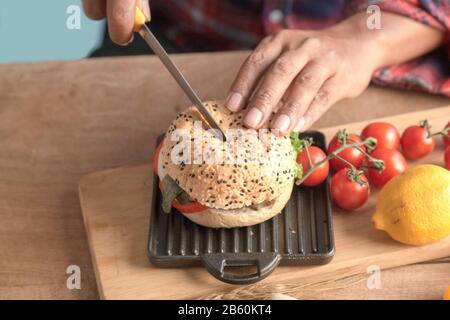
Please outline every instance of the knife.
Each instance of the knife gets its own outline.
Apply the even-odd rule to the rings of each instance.
[[[193,104],[197,108],[204,120],[211,128],[219,130],[222,135],[224,141],[226,140],[226,136],[224,132],[203,104],[201,100],[184,76],[175,64],[170,58],[165,50],[145,23],[146,22],[146,18],[140,8],[136,6],[136,11],[134,27],[133,31],[139,33],[152,50],[159,58],[164,65]]]

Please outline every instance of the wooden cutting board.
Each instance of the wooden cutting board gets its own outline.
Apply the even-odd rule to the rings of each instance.
[[[202,268],[174,269],[164,269],[152,267],[147,258],[146,252],[152,184],[152,164],[145,165],[124,167],[91,174],[82,178],[79,186],[82,211],[99,289],[102,298],[109,299],[192,299],[222,294],[233,290],[238,287],[220,282]],[[279,267],[266,279],[251,287],[251,290],[264,289],[285,292],[294,292],[309,284],[345,278],[357,274],[368,277],[368,271],[373,266],[385,269],[450,256],[450,237],[435,243],[420,247],[409,246],[394,242],[386,233],[372,229],[370,218],[373,212],[377,193],[374,189],[369,202],[364,208],[352,213],[346,213],[334,208],[334,225],[336,245],[336,255],[330,264],[319,266]],[[450,118],[450,106],[380,119],[395,124],[399,130],[427,118],[435,131],[442,129]],[[349,131],[359,133],[368,122],[359,122],[321,130],[329,140],[341,128],[347,128]],[[435,152],[422,160],[411,164],[428,163],[443,165],[443,145],[439,137]]]

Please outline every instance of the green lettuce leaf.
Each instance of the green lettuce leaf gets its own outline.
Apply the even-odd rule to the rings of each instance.
[[[294,178],[297,179],[301,179],[303,176],[303,169],[302,165],[296,162],[295,161],[294,174]]]
[[[295,155],[294,174],[295,180],[301,179],[303,175],[303,168],[301,164],[297,163],[296,159],[298,154],[302,151],[305,146],[309,141],[301,139],[298,133],[292,132],[290,135],[290,139],[294,152],[295,150]]]
[[[162,191],[162,195],[163,199],[162,204],[162,208],[165,213],[170,213],[172,205],[172,201],[182,194],[184,191],[178,185],[170,176],[166,175],[165,176],[162,181],[163,190]]]
[[[292,146],[296,154],[298,154],[302,149],[303,148],[302,141],[300,138],[298,133],[293,132],[290,134],[290,138]]]

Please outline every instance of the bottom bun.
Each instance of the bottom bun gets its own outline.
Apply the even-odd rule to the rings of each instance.
[[[238,209],[229,210],[217,209],[209,209],[198,213],[190,214],[184,214],[187,218],[196,223],[203,226],[215,228],[229,228],[249,226],[255,225],[265,221],[280,213],[290,199],[293,187],[293,182],[285,186],[285,189],[281,195],[271,203],[268,205],[260,208],[256,210],[249,207]]]

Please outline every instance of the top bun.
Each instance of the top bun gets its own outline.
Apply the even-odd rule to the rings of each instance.
[[[262,139],[255,130],[244,128],[242,122],[245,110],[233,113],[228,110],[221,101],[211,101],[203,103],[229,137],[229,129],[235,129],[236,136],[224,142],[220,139],[207,134],[199,135],[194,135],[194,122],[202,120],[202,116],[195,107],[191,107],[177,116],[170,126],[166,134],[161,154],[162,159],[161,168],[194,200],[211,208],[220,209],[236,209],[259,204],[276,199],[285,191],[285,186],[292,186],[294,177],[295,156],[289,137],[279,137],[267,130]],[[190,140],[174,139],[179,132],[190,135]],[[193,142],[195,137],[203,137],[194,148]],[[184,149],[180,146],[188,140],[189,149]],[[203,157],[199,157],[198,150],[203,150]],[[206,126],[203,122],[203,128],[207,130]],[[171,160],[178,157],[178,161]],[[183,129],[181,132],[175,129]]]

